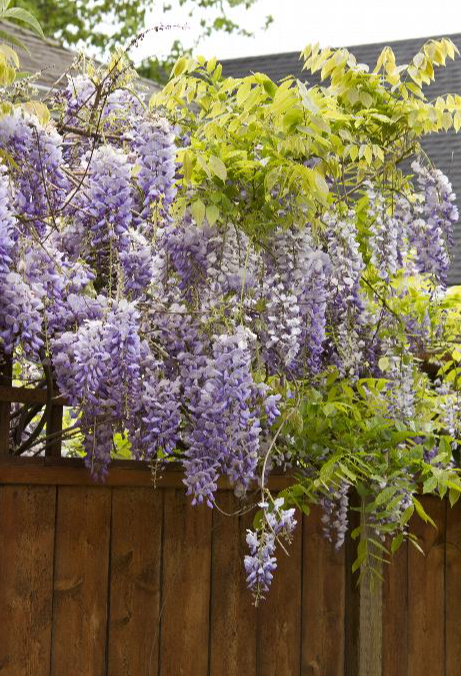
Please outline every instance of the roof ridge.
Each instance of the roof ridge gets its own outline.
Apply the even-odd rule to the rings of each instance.
[[[456,33],[424,36],[419,37],[379,42],[375,42],[357,43],[353,45],[346,45],[334,46],[325,44],[322,48],[326,48],[339,49],[344,47],[352,52],[355,48],[374,47],[382,47],[398,45],[407,45],[410,43],[419,43],[423,44],[432,39],[437,39],[446,38],[450,39],[454,42],[455,38],[461,41],[461,32]],[[301,54],[302,49],[288,52],[276,52],[261,54],[256,54],[249,56],[229,58],[230,59],[219,59],[220,63],[240,62],[251,61],[257,59],[261,59],[277,57],[283,57],[292,58]]]

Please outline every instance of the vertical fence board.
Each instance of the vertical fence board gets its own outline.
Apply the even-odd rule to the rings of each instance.
[[[163,498],[162,492],[153,488],[127,488],[113,489],[112,508],[110,603],[110,621],[108,655],[108,673],[112,676],[157,676],[158,664],[158,621],[159,615],[161,542]]]
[[[251,594],[246,587],[243,558],[247,551],[245,538],[247,528],[252,527],[253,511],[240,517],[221,515],[216,508],[213,512],[213,531],[210,636],[210,676],[256,676],[256,610],[252,602]],[[221,492],[218,497],[218,503],[221,509],[229,514],[238,510],[242,506],[231,492]]]
[[[287,547],[289,557],[277,546],[277,559],[278,565],[266,600],[261,602],[258,608],[257,619],[258,632],[257,639],[257,676],[299,676],[300,672],[301,652],[301,630],[302,580],[302,517],[297,513],[298,526],[295,530],[293,542]]]
[[[409,629],[408,676],[420,676],[425,673],[434,676],[445,676],[445,634],[444,630],[445,614],[444,602],[445,596],[444,576],[445,554],[445,529],[446,503],[436,498],[424,499],[424,506],[437,525],[437,529],[416,517],[412,518],[411,526],[412,532],[418,536],[420,544],[426,555],[424,558],[413,546],[409,546],[408,625]]]
[[[62,676],[67,673],[76,676],[101,676],[105,674],[109,551],[111,507],[111,490],[102,488],[59,487],[58,491],[55,555],[54,593],[53,600],[52,667],[51,676]]]
[[[333,546],[323,537],[321,518],[322,511],[320,507],[315,506],[308,517],[304,519],[303,552],[302,653],[302,676],[344,676],[344,649],[345,589],[345,547],[336,553]]]
[[[13,486],[1,486],[0,491],[0,672],[6,676],[49,676],[52,604],[54,524],[56,491],[55,487]]]
[[[0,455],[8,455],[9,451],[10,415],[11,417],[11,403],[7,401],[0,401]],[[12,359],[3,354],[0,354],[0,359],[3,359],[0,363],[0,385],[5,386],[10,386],[12,378]]]
[[[208,669],[211,542],[211,510],[204,505],[193,507],[190,499],[183,490],[165,489],[163,552],[162,599],[160,633],[160,676],[207,676]]]
[[[63,413],[64,409],[62,405],[52,405],[49,412],[46,427],[47,440],[45,450],[45,455],[49,457],[61,457],[62,441],[62,437]]]
[[[359,663],[359,676],[382,676],[382,579],[382,561],[373,560],[374,572],[367,571],[363,577],[360,589],[360,627],[359,648],[360,652]],[[375,555],[381,555],[380,550],[371,544],[370,549]]]
[[[446,635],[446,676],[459,676],[461,668],[461,502],[458,502],[453,508],[447,507],[446,550]]]
[[[408,670],[408,549],[408,543],[404,542],[391,560],[391,564],[384,567],[383,599],[383,631],[382,642],[383,676],[407,676]]]
[[[353,539],[348,535],[345,542],[345,613],[343,618],[345,635],[344,646],[344,672],[345,676],[358,676],[360,658],[359,654],[360,640],[360,588],[358,584],[359,575],[358,572],[352,573],[352,566],[357,557],[357,549],[358,541]],[[349,528],[351,532],[360,525],[360,512],[357,510],[361,503],[358,494],[352,493],[350,502],[353,509],[349,515]]]

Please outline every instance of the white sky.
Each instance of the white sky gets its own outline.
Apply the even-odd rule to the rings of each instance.
[[[216,34],[200,43],[197,52],[208,58],[214,56],[221,59],[289,51],[299,51],[308,43],[319,42],[324,46],[342,46],[428,36],[461,32],[461,0],[260,0],[248,11],[238,8],[232,14],[235,20],[256,33],[254,38],[248,38]],[[133,55],[136,61],[151,54],[168,52],[169,46],[174,39],[179,39],[186,45],[191,44],[198,31],[199,16],[187,17],[184,13],[171,11],[163,16],[160,9],[151,18],[153,26],[163,22],[184,24],[186,20],[189,27],[185,30],[177,28],[161,33],[151,33]],[[266,32],[259,28],[268,14],[273,14],[274,22]]]

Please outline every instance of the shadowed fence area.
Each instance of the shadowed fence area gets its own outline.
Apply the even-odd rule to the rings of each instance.
[[[0,461],[0,672],[6,676],[353,676],[458,676],[461,662],[461,507],[447,508],[446,502],[431,498],[423,502],[439,526],[437,530],[418,521],[413,525],[428,556],[424,557],[414,548],[403,547],[391,566],[386,566],[383,588],[371,596],[367,587],[359,591],[349,572],[352,558],[351,544],[338,553],[322,538],[320,515],[316,508],[298,529],[288,558],[280,552],[279,565],[268,600],[255,610],[245,584],[242,560],[245,550],[245,529],[251,525],[252,513],[232,518],[205,507],[192,507],[183,490],[180,471],[166,471],[154,490],[149,470],[133,463],[122,463],[112,469],[105,486],[93,486],[80,462],[61,459],[14,459],[6,457]],[[219,490],[218,506],[229,514],[240,506],[225,486]],[[284,477],[274,479],[274,490],[284,485]]]

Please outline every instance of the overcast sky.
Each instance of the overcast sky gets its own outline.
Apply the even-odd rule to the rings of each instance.
[[[207,57],[215,56],[221,59],[288,51],[299,51],[308,43],[319,42],[324,46],[339,46],[378,42],[386,42],[394,40],[444,34],[461,33],[461,0],[259,0],[251,10],[236,9],[232,15],[234,19],[256,33],[254,38],[248,38],[218,34],[202,41],[197,52]],[[154,34],[146,38],[144,43],[133,55],[136,60],[154,53],[166,53],[173,39],[180,39],[186,45],[191,43],[198,32],[199,15],[188,20],[188,29],[175,28],[162,34]],[[171,12],[163,16],[159,12],[151,17],[152,24],[157,24],[163,21],[184,23],[184,14]],[[273,14],[274,22],[267,31],[259,30],[268,14]],[[458,46],[461,52],[461,40]]]

